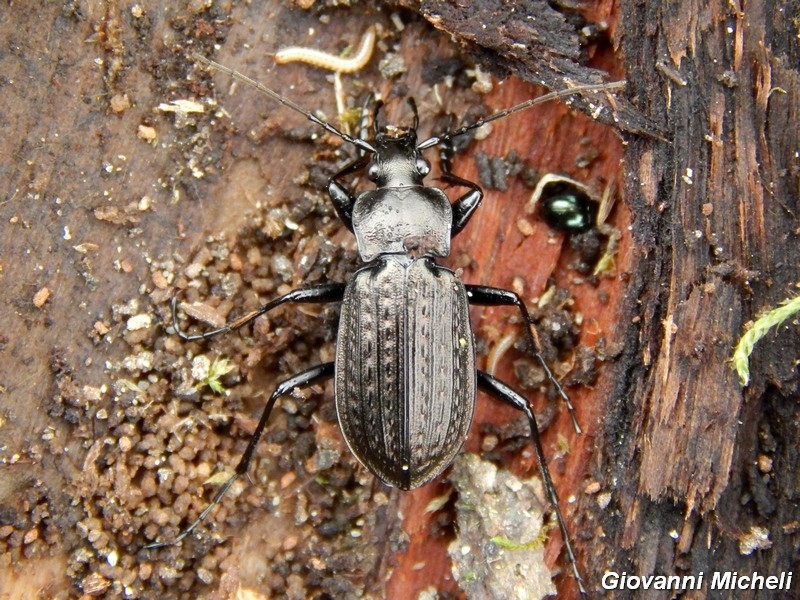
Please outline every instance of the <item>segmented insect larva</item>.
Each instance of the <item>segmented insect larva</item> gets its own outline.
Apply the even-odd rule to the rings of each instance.
[[[356,52],[347,58],[337,56],[314,49],[302,47],[289,47],[279,50],[274,57],[275,62],[282,64],[292,62],[303,62],[321,68],[340,73],[353,73],[363,68],[370,60],[376,41],[375,27],[370,27],[364,35]]]
[[[494,375],[501,358],[510,349],[511,349],[519,338],[519,331],[514,331],[503,336],[497,343],[493,345],[488,354],[486,365],[486,370],[489,374]]]

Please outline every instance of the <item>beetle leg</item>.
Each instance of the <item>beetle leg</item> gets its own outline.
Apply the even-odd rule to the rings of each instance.
[[[578,569],[576,558],[571,544],[569,534],[558,504],[558,498],[545,458],[534,413],[527,400],[508,385],[485,372],[478,370],[477,375],[478,387],[491,396],[508,404],[525,413],[530,425],[531,433],[545,489],[549,500],[553,506],[562,535],[569,560],[580,591],[583,595],[587,593],[584,587],[582,578]]]
[[[574,408],[568,396],[561,385],[553,374],[543,356],[538,335],[526,306],[517,293],[508,290],[484,286],[466,285],[469,303],[474,305],[489,306],[514,306],[518,307],[527,325],[526,329],[533,344],[534,352],[548,379],[555,386],[557,393],[561,396],[567,407],[576,433],[583,433],[574,413]]]
[[[369,161],[369,155],[364,155],[357,158],[347,164],[339,171],[328,180],[328,193],[330,198],[333,203],[338,216],[351,232],[353,231],[352,216],[353,208],[357,197],[343,184],[339,180],[339,179],[364,168]]]
[[[258,424],[233,474],[220,488],[212,501],[193,522],[170,543],[162,542],[157,542],[144,547],[148,549],[157,548],[169,545],[176,545],[189,535],[206,517],[210,512],[222,499],[239,476],[247,472],[259,440],[265,428],[275,404],[279,397],[292,393],[295,389],[313,384],[321,380],[333,378],[335,363],[329,362],[312,367],[278,384],[269,399],[263,411]]]
[[[483,191],[479,185],[456,175],[452,172],[452,160],[454,153],[452,140],[448,138],[442,142],[439,158],[442,174],[440,179],[450,184],[466,187],[470,190],[452,204],[453,218],[451,232],[451,237],[457,235],[466,225],[483,198]]]
[[[171,306],[173,322],[173,326],[178,336],[185,341],[193,341],[210,338],[219,334],[238,329],[280,305],[289,302],[320,303],[342,301],[346,284],[336,283],[313,286],[297,289],[275,299],[255,310],[240,317],[224,326],[202,334],[194,335],[188,335],[178,326],[177,311],[177,293],[172,299]]]

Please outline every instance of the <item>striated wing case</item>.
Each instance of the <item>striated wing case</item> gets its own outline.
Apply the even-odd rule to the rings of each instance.
[[[345,439],[356,457],[386,483],[404,489],[412,489],[430,481],[449,465],[462,447],[472,421],[476,392],[475,358],[466,291],[454,274],[427,259],[412,259],[400,256],[388,256],[357,273],[348,285],[342,306],[337,346],[335,390],[339,422]]]

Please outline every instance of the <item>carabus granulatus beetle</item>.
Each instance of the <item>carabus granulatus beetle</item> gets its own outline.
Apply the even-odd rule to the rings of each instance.
[[[240,328],[284,303],[342,302],[335,361],[313,366],[281,382],[271,395],[235,472],[221,487],[209,506],[170,543],[178,543],[196,528],[240,476],[245,474],[277,400],[297,388],[333,378],[338,419],[345,442],[363,465],[387,484],[406,490],[418,487],[440,475],[452,462],[465,442],[472,420],[478,389],[526,414],[548,499],[552,503],[571,566],[581,592],[585,591],[542,448],[535,416],[526,398],[487,372],[477,370],[473,334],[469,319],[469,305],[514,306],[520,311],[531,346],[545,373],[569,409],[576,430],[580,432],[570,401],[542,357],[529,312],[518,294],[505,289],[463,284],[454,272],[437,264],[436,259],[449,256],[451,239],[466,226],[484,196],[478,185],[451,173],[451,140],[484,124],[545,101],[574,94],[605,92],[622,88],[623,82],[575,87],[536,98],[467,125],[417,142],[417,107],[409,100],[415,118],[412,127],[381,127],[374,118],[372,140],[351,137],[276,92],[232,70],[197,55],[198,60],[256,88],[357,148],[361,154],[328,180],[328,193],[340,219],[355,236],[363,266],[345,283],[330,283],[297,289],[220,328],[197,335],[188,335],[177,326],[177,299],[173,297],[172,310],[176,332],[185,341],[195,341]],[[469,190],[452,204],[442,190],[422,183],[431,168],[422,151],[441,145],[442,180]],[[377,188],[355,195],[341,182],[342,177],[363,170]],[[578,212],[582,203],[565,198],[567,211]],[[557,216],[556,224],[572,226],[572,217]],[[167,545],[159,542],[148,548]]]

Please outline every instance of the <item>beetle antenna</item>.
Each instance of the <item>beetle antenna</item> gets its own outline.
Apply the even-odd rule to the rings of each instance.
[[[503,118],[511,114],[551,100],[584,93],[597,92],[608,92],[622,89],[626,84],[625,80],[601,84],[584,85],[551,92],[539,97],[528,100],[461,127],[457,130],[432,137],[418,144],[417,148],[421,150],[441,144],[490,122]]]
[[[309,120],[331,133],[352,144],[362,150],[375,153],[375,148],[365,140],[347,135],[332,125],[320,119],[294,102],[260,83],[235,70],[211,60],[197,53],[193,53],[192,57],[209,67],[226,74],[239,81],[254,88],[270,97],[274,100],[303,115]]]

